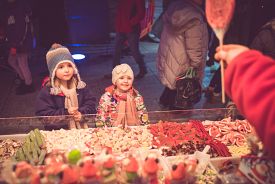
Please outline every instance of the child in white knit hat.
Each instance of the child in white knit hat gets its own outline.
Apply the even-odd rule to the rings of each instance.
[[[90,114],[95,113],[95,105],[94,103],[95,99],[91,95],[85,84],[81,79],[71,54],[67,47],[57,44],[53,44],[51,48],[46,55],[47,64],[50,74],[49,78],[44,86],[38,95],[36,102],[36,116],[51,116],[72,115],[74,121],[69,121],[69,128],[88,128],[86,123],[81,123],[83,113],[84,114]]]
[[[144,125],[149,123],[147,110],[144,103],[143,98],[137,90],[133,88],[134,75],[131,67],[127,64],[122,64],[115,67],[112,72],[112,82],[114,84],[110,86],[105,89],[105,93],[102,95],[97,108],[96,123],[96,127],[103,126],[121,126],[123,127],[139,125]]]

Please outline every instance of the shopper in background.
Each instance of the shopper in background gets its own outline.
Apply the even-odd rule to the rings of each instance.
[[[193,67],[197,71],[199,80],[202,80],[204,68],[206,61],[208,46],[208,33],[207,24],[202,6],[204,1],[202,0],[178,0],[171,3],[163,16],[163,29],[157,55],[157,68],[160,80],[165,87],[159,101],[161,105],[167,108],[174,109],[174,106],[176,94],[176,81],[177,77],[185,73],[189,67]]]
[[[153,24],[152,29],[150,33],[148,33],[149,38],[154,42],[160,43],[160,39],[163,27],[163,15],[164,13],[167,9],[169,5],[170,4],[174,1],[176,0],[163,0],[162,3],[162,12]]]
[[[146,108],[143,99],[141,95],[137,90],[133,88],[134,75],[132,70],[130,66],[126,64],[122,64],[115,67],[112,72],[112,81],[113,85],[110,86],[105,89],[105,93],[101,97],[97,108],[96,125],[97,127],[102,126],[120,126],[124,127],[128,126],[148,124],[148,116]]]
[[[9,49],[8,63],[16,72],[20,78],[21,82],[19,86],[16,90],[16,94],[21,95],[33,92],[35,90],[33,86],[31,72],[29,68],[28,61],[32,47],[32,33],[31,14],[31,10],[30,6],[27,1],[23,0],[7,0],[7,2],[4,6],[4,14],[6,26],[6,30],[7,38]]]
[[[51,116],[72,115],[75,122],[75,124],[70,120],[69,127],[70,129],[75,128],[80,128],[78,123],[79,121],[81,126],[82,114],[91,114],[96,112],[95,107],[94,99],[91,95],[86,85],[81,79],[77,68],[70,52],[67,48],[58,44],[53,44],[51,48],[48,52],[46,56],[47,63],[50,75],[44,86],[39,93],[37,97],[36,104],[36,116]],[[87,125],[83,124],[82,128],[87,128]]]
[[[218,60],[224,60],[228,65],[225,71],[225,91],[237,106],[240,111],[255,128],[265,147],[269,155],[273,159],[275,159],[275,148],[272,141],[275,140],[275,68],[275,60],[255,50],[251,50],[245,46],[239,45],[224,45],[222,49],[218,48],[215,57]]]
[[[251,48],[262,52],[262,53],[275,59],[275,18],[273,18],[273,19],[266,23],[259,31],[250,45]]]
[[[146,75],[147,71],[144,61],[139,49],[139,38],[141,29],[140,24],[143,19],[145,15],[145,0],[119,0],[118,2],[115,23],[116,36],[115,39],[115,48],[113,62],[113,68],[121,63],[120,61],[122,53],[122,49],[125,41],[128,41],[129,46],[131,53],[139,67],[139,72],[135,79],[143,78]],[[111,78],[111,76],[107,75],[105,77]]]

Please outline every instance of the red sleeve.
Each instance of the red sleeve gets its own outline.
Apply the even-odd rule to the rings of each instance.
[[[132,26],[139,24],[143,19],[145,15],[145,0],[135,0],[136,10],[137,11],[135,16],[133,18],[132,17],[130,21]]]
[[[236,57],[228,67],[225,72],[225,88],[227,93],[232,99],[236,104],[238,108],[247,119],[255,128],[259,136],[262,140],[266,148],[271,156],[275,159],[275,147],[272,142],[275,140],[275,60],[265,56],[259,52],[254,50],[250,50],[243,53]]]

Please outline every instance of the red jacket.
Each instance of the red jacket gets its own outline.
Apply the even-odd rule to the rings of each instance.
[[[140,23],[143,19],[145,15],[145,0],[119,0],[116,17],[115,24],[116,32],[124,33],[128,33],[132,32],[134,27],[136,27],[140,26]]]
[[[236,57],[228,67],[225,72],[225,88],[227,93],[232,99],[236,104],[238,108],[252,125],[255,127],[256,131],[263,142],[265,147],[272,158],[275,159],[275,147],[273,141],[275,141],[275,61],[269,57],[265,56],[259,52],[254,50],[250,50],[243,53]]]

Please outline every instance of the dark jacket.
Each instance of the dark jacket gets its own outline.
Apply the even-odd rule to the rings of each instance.
[[[5,4],[4,13],[8,43],[10,48],[16,48],[18,53],[23,52],[28,52],[31,50],[32,46],[32,40],[31,15],[31,9],[26,0],[16,0],[13,2]]]
[[[269,56],[275,59],[275,18],[274,18],[262,27],[254,39],[250,46],[253,49],[259,50],[260,51],[264,54]]]
[[[65,97],[63,94],[57,95],[51,95],[50,92],[50,87],[44,86],[39,93],[36,100],[36,110],[35,114],[38,116],[53,116],[64,115],[68,115],[68,112],[65,108],[64,101],[65,103]],[[95,98],[91,96],[91,95],[87,87],[85,87],[85,88],[77,90],[78,97],[79,109],[77,110],[83,114],[94,114],[96,113],[95,102]]]

